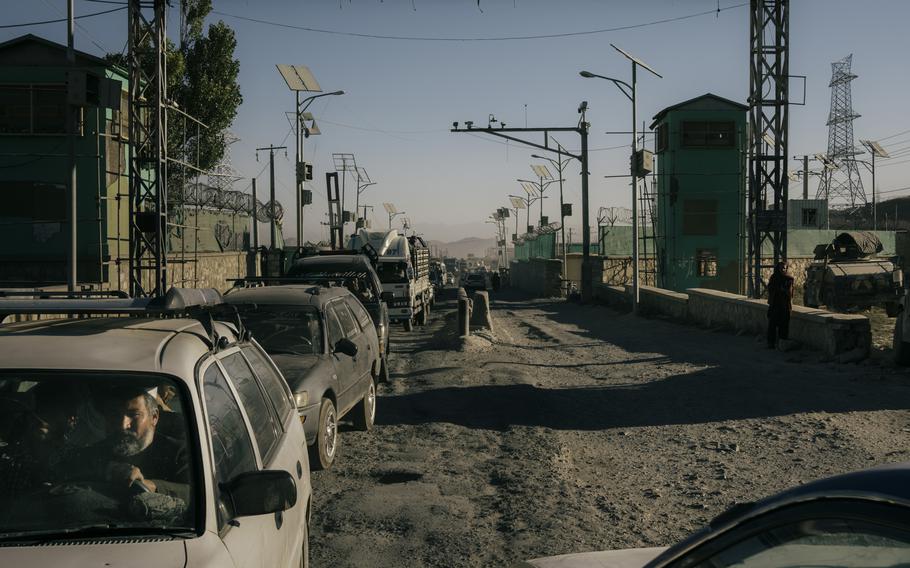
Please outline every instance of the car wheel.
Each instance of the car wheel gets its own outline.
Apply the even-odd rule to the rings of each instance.
[[[376,408],[376,381],[371,377],[369,381],[368,388],[362,399],[353,410],[352,418],[356,429],[363,431],[368,431],[372,429],[375,422]]]
[[[303,542],[301,554],[300,564],[299,564],[301,568],[308,568],[310,564],[309,561],[309,545],[308,541],[309,535],[309,518],[304,519],[304,529]]]
[[[910,364],[910,346],[904,343],[903,314],[899,314],[895,323],[895,326],[893,338],[893,349],[895,361],[897,365],[905,366]]]
[[[390,378],[390,373],[388,367],[387,360],[387,356],[381,359],[379,372],[376,380],[380,383],[385,383],[389,382]]]
[[[310,457],[310,462],[314,469],[322,470],[330,468],[337,453],[339,443],[338,422],[337,412],[334,404],[330,399],[324,398],[320,407],[319,420],[315,443],[309,447]]]
[[[404,331],[409,332],[413,331],[413,319],[409,319],[404,321]]]

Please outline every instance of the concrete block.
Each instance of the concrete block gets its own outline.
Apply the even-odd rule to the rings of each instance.
[[[484,327],[493,332],[493,323],[490,309],[490,305],[488,292],[484,291],[476,291],[473,296],[473,308],[471,314],[471,320],[470,324],[472,328],[477,328]]]

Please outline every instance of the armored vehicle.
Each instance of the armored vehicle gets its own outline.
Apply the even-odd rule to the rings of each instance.
[[[897,315],[903,283],[902,272],[894,259],[878,256],[884,248],[875,233],[863,231],[849,231],[838,234],[831,243],[818,245],[815,249],[815,259],[807,270],[804,294],[804,305],[808,307],[826,306],[830,310],[842,311],[853,308],[866,308],[872,306],[883,306],[890,317]]]

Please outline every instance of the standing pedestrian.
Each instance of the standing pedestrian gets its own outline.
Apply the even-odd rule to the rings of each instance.
[[[768,294],[768,326],[767,339],[769,348],[775,348],[779,339],[788,340],[790,316],[792,309],[792,301],[794,290],[794,279],[788,272],[787,262],[778,262],[775,266],[773,274],[769,280],[767,288]]]

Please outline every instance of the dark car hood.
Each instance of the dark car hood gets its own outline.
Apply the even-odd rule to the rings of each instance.
[[[326,355],[313,355],[271,355],[272,359],[281,371],[293,392],[304,390],[303,385],[307,378],[318,372],[320,366],[325,365],[331,368],[331,363]],[[327,369],[325,371],[331,374],[333,370]]]

